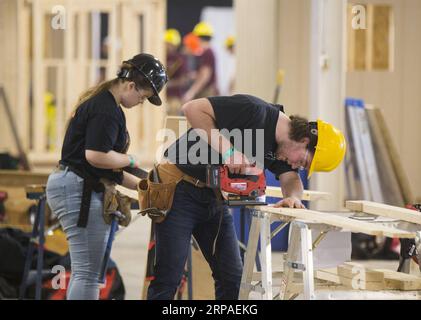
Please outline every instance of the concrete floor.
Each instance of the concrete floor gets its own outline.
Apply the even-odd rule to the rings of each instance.
[[[140,216],[135,220],[129,226],[116,236],[113,246],[111,257],[116,263],[122,276],[126,291],[126,300],[140,300],[141,298],[143,287],[146,268],[147,252],[150,234],[150,219],[147,217]]]

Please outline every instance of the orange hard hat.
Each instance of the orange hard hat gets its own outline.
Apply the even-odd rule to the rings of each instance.
[[[200,40],[198,36],[192,33],[189,33],[183,37],[183,43],[186,48],[193,54],[195,55],[199,55],[202,53],[203,49],[202,49],[200,44]]]

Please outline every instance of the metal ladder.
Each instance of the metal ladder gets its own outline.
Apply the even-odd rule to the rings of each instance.
[[[306,223],[286,218],[284,222],[276,229],[271,234],[270,227],[271,222],[269,214],[256,209],[251,209],[252,221],[245,258],[239,296],[240,301],[248,299],[251,291],[260,293],[263,299],[267,300],[278,299],[291,299],[295,297],[291,291],[291,285],[294,278],[294,274],[296,270],[302,271],[303,275],[304,295],[304,299],[310,300],[315,299],[314,284],[313,251],[327,233],[322,232],[313,243],[311,229],[309,229]],[[274,236],[291,222],[291,227],[290,240],[282,277],[280,290],[278,294],[274,296],[273,287],[271,240]],[[261,263],[262,267],[261,278],[256,284],[252,284],[254,264],[259,238],[261,246]],[[299,248],[301,248],[301,257],[299,257]]]

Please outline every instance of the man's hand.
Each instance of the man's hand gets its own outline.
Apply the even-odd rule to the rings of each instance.
[[[232,156],[228,158],[225,162],[225,164],[228,168],[230,172],[234,174],[253,175],[259,175],[261,174],[263,170],[255,165],[254,163],[251,163],[249,159],[242,153],[236,150],[235,149]]]
[[[305,207],[302,203],[300,199],[293,197],[287,197],[289,198],[285,198],[278,202],[273,206],[276,208],[283,207],[292,208],[305,209]]]

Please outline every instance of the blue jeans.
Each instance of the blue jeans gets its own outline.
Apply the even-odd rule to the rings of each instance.
[[[67,289],[67,300],[94,300],[99,299],[99,281],[100,271],[110,230],[110,226],[105,223],[102,215],[103,207],[103,193],[98,193],[92,192],[88,223],[86,228],[77,227],[81,203],[83,183],[83,179],[78,176],[74,173],[67,170],[61,171],[56,171],[49,176],[46,189],[47,201],[54,214],[56,214],[63,229],[66,234],[69,246],[72,273],[70,283]]]
[[[242,262],[232,217],[226,206],[218,205],[213,191],[208,188],[198,188],[186,182],[182,181],[177,185],[172,206],[165,221],[155,226],[156,248],[156,254],[155,277],[148,289],[148,299],[173,299],[177,288],[181,280],[189,249],[192,234],[199,245],[201,250],[210,266],[215,283],[215,299],[233,300],[238,298],[242,272]],[[218,234],[214,254],[213,252],[214,240]]]

